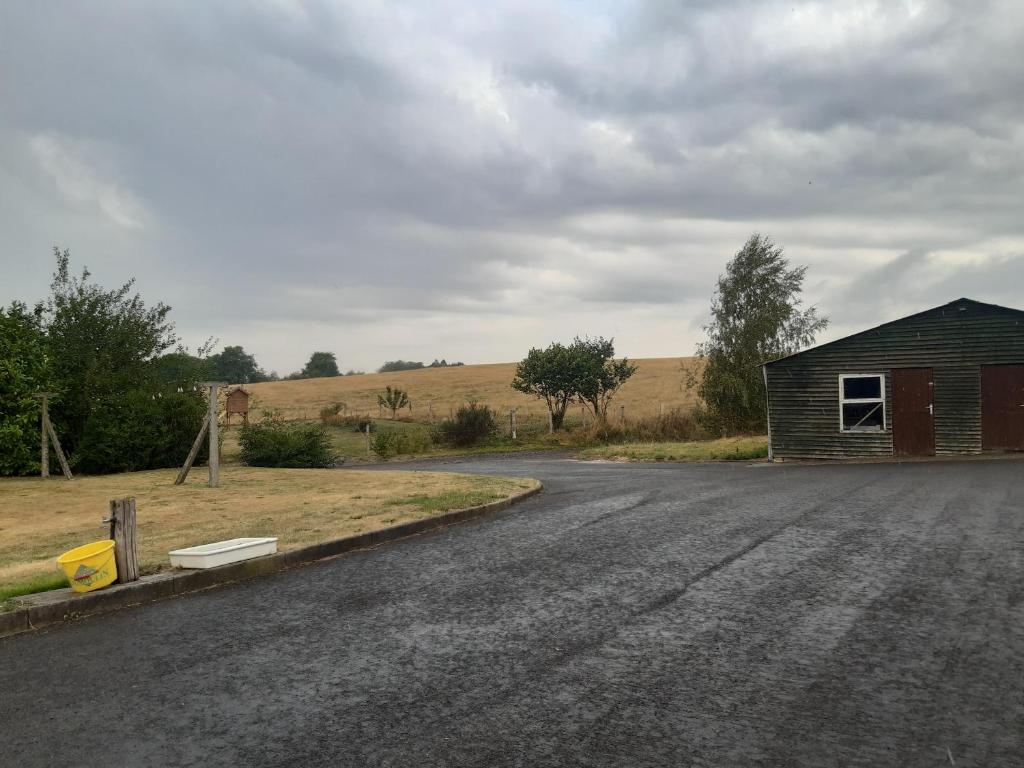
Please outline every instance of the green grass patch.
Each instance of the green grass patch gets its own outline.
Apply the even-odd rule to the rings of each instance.
[[[16,607],[13,603],[13,598],[68,587],[67,577],[59,573],[39,575],[17,583],[8,585],[0,585],[0,611]]]
[[[673,461],[688,462],[711,461],[740,461],[760,459],[767,456],[767,438],[763,436],[727,438],[706,441],[650,443],[632,443],[594,447],[580,451],[580,458],[643,461]]]

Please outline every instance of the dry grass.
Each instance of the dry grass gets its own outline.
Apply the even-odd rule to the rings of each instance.
[[[447,417],[450,411],[472,400],[485,404],[502,413],[513,407],[520,407],[520,416],[547,413],[541,401],[513,390],[510,385],[514,375],[515,363],[502,363],[407,371],[391,373],[263,383],[246,386],[253,396],[251,407],[256,415],[262,408],[271,408],[292,419],[316,419],[322,407],[338,402],[347,403],[349,413],[378,415],[377,396],[388,385],[400,387],[409,392],[413,410],[401,414],[425,421],[428,417],[428,403],[432,402],[435,418]],[[689,408],[695,403],[694,395],[683,386],[682,364],[694,364],[695,358],[657,358],[636,360],[638,371],[616,396],[613,409],[617,415],[619,405],[624,405],[629,418],[659,414],[662,403],[667,411],[674,407]]]
[[[144,573],[169,567],[167,554],[171,549],[242,536],[278,536],[281,549],[327,540],[495,500],[536,485],[534,480],[460,475],[446,473],[268,469],[224,467],[221,487],[213,490],[204,485],[206,472],[196,470],[184,486],[172,486],[176,470],[161,470],[117,475],[43,481],[38,478],[0,479],[0,589],[38,583],[55,570],[55,558],[64,551],[107,536],[107,526],[101,523],[111,498],[133,496],[137,499],[141,567]]]
[[[633,443],[602,446],[587,449],[581,452],[581,458],[644,461],[681,461],[686,462],[711,461],[750,460],[767,457],[767,438],[763,436],[735,437],[704,441],[677,442]]]

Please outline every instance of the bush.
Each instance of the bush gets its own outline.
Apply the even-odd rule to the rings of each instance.
[[[248,424],[242,427],[239,439],[241,461],[250,466],[290,468],[321,468],[334,466],[338,461],[331,448],[328,433],[324,427],[306,423],[287,423],[276,420],[270,420],[257,425]]]
[[[385,460],[399,454],[406,455],[420,453],[427,451],[432,447],[433,442],[429,433],[421,430],[395,431],[387,429],[382,429],[375,434],[371,440],[371,450],[380,458]]]
[[[379,458],[387,460],[398,453],[397,442],[397,435],[392,432],[383,431],[375,433],[371,441],[371,449]]]
[[[497,422],[493,411],[487,406],[471,403],[460,408],[452,419],[442,421],[437,429],[440,441],[448,445],[459,447],[471,446],[494,435],[497,430]]]
[[[178,466],[183,463],[207,413],[207,405],[201,392],[161,392],[155,395],[143,390],[135,390],[118,399],[103,400],[95,404],[84,423],[78,448],[71,458],[73,469],[88,474],[137,471]],[[205,461],[208,455],[208,445],[205,440],[196,461]]]
[[[39,401],[32,396],[38,391],[51,388],[47,368],[43,333],[37,320],[29,315],[25,306],[14,304],[8,312],[0,307],[0,475],[17,475],[39,472]]]
[[[629,420],[623,423],[610,419],[607,423],[594,425],[587,432],[588,437],[593,441],[604,443],[629,442],[680,442],[709,439],[710,435],[701,423],[695,412],[673,409],[662,416],[652,416]]]
[[[319,413],[320,419],[323,423],[328,424],[332,423],[332,419],[336,418],[346,410],[347,410],[347,405],[342,402],[338,402],[321,409]]]

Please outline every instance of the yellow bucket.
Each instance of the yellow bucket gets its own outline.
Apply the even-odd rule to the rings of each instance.
[[[109,585],[117,579],[116,563],[114,556],[115,541],[111,540],[103,540],[90,543],[68,551],[57,558],[57,564],[65,573],[73,592],[89,592]]]

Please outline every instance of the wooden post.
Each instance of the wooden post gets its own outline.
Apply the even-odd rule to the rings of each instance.
[[[549,434],[553,434],[554,430],[553,421],[553,412],[549,409],[548,413],[549,429]]]
[[[369,455],[371,451],[370,446],[370,421],[368,420],[365,426],[365,447],[367,455]]]
[[[41,402],[40,450],[41,464],[41,478],[48,478],[50,473],[49,450],[51,442],[59,460],[63,474],[68,479],[74,479],[69,466],[49,417],[48,408],[48,399],[57,395],[53,392],[40,392],[35,395]]]
[[[115,543],[114,553],[119,583],[129,583],[139,579],[138,547],[136,516],[136,502],[134,497],[114,499],[109,502],[110,514],[108,521],[110,525],[110,537]]]
[[[204,419],[202,426],[192,446],[184,464],[175,481],[175,485],[179,485],[184,482],[193,464],[207,432],[209,425],[208,415]]]
[[[514,408],[509,410],[510,436],[513,441],[517,440],[516,417],[516,412]]]
[[[219,451],[218,428],[218,410],[217,389],[223,386],[228,386],[223,382],[202,382],[202,386],[209,389],[209,403],[207,415],[185,462],[175,481],[174,485],[179,485],[184,482],[194,462],[202,443],[204,435],[209,434],[209,487],[219,487]]]
[[[66,479],[71,480],[73,476],[51,421],[47,412],[45,413],[46,427],[59,461],[63,473]]]
[[[218,421],[218,406],[217,391],[220,386],[227,386],[222,382],[204,382],[204,386],[209,386],[209,426],[208,430],[209,440],[209,487],[219,487],[219,444]]]
[[[48,413],[47,398],[50,393],[45,393],[40,395],[41,401],[41,477],[45,479],[49,477],[49,440],[46,427],[47,425]]]
[[[624,405],[620,405],[620,422],[624,423],[625,419],[625,409]]]

